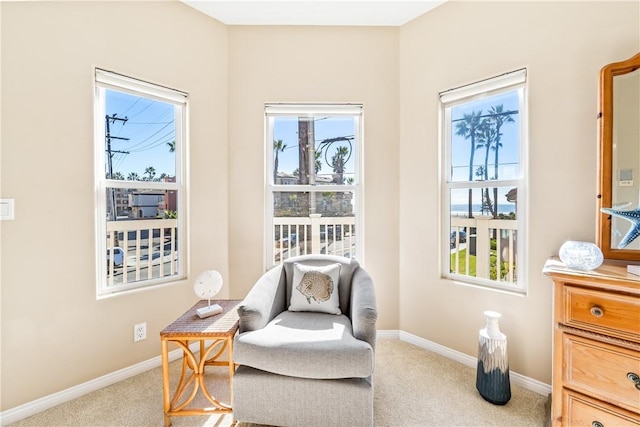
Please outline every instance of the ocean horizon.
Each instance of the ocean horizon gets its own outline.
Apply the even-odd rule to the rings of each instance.
[[[468,214],[468,204],[451,204],[451,214]],[[498,213],[508,214],[516,212],[516,208],[515,204],[498,204]],[[481,212],[481,204],[472,204],[472,212],[479,215]]]

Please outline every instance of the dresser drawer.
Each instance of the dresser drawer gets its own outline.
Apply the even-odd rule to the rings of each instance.
[[[640,297],[606,292],[576,287],[566,284],[563,291],[565,309],[563,323],[569,326],[614,336],[631,341],[640,341]]]
[[[624,427],[631,426],[635,427],[640,426],[640,415],[627,412],[601,402],[565,390],[563,393],[563,412],[566,418],[562,424],[567,426],[576,427]]]
[[[563,337],[564,361],[564,386],[606,401],[613,402],[619,406],[640,413],[640,391],[637,387],[632,374],[640,375],[640,354],[630,350],[611,345],[564,333]]]

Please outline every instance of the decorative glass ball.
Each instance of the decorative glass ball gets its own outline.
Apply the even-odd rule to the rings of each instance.
[[[567,241],[560,247],[559,256],[562,262],[568,267],[573,269],[587,271],[596,269],[603,263],[604,259],[602,252],[598,246],[591,242],[575,241]]]

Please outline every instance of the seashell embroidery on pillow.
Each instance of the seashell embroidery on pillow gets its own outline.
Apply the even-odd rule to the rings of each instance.
[[[334,290],[334,285],[333,281],[329,275],[316,271],[310,271],[305,273],[300,282],[296,288],[301,294],[305,296],[310,305],[312,297],[317,303],[328,301]]]

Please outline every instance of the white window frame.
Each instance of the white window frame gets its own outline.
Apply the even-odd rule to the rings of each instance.
[[[441,277],[455,283],[518,294],[527,294],[526,280],[527,262],[526,252],[527,230],[528,146],[528,112],[527,89],[527,69],[520,69],[505,74],[439,93],[440,119],[440,179],[441,185],[440,208],[440,233],[441,243],[440,259]],[[496,187],[512,186],[517,188],[517,253],[516,257],[517,281],[512,284],[450,272],[451,238],[450,194],[452,189],[482,188],[487,187],[487,182]],[[515,179],[506,180],[502,179],[486,181],[462,181],[452,182],[451,177],[452,150],[451,119],[450,115],[452,107],[514,90],[519,92],[519,176]]]
[[[187,218],[188,214],[187,180],[188,136],[188,94],[184,92],[95,67],[94,74],[94,132],[95,213],[96,247],[96,297],[100,299],[173,283],[186,278],[189,263]],[[107,243],[107,208],[106,198],[107,188],[137,188],[176,191],[179,214],[177,218],[178,249],[177,274],[160,278],[144,279],[124,284],[110,284],[107,278],[107,264],[105,254]],[[105,90],[112,90],[157,100],[179,107],[175,115],[175,148],[174,152],[176,157],[175,182],[155,182],[106,179],[104,171],[106,158],[105,151]]]
[[[265,220],[265,270],[274,266],[274,247],[273,243],[274,217],[274,193],[283,191],[292,192],[352,192],[356,200],[354,207],[356,234],[356,256],[351,256],[364,266],[364,252],[363,189],[363,104],[300,104],[270,103],[265,105]],[[354,183],[338,185],[275,185],[273,178],[274,155],[272,145],[274,140],[273,127],[273,118],[279,116],[306,117],[313,117],[320,115],[326,115],[337,116],[342,115],[354,117],[355,121],[354,174]]]

